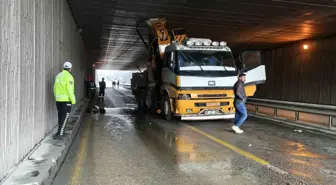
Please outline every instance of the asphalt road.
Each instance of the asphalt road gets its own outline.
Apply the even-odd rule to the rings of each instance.
[[[82,126],[62,166],[53,183],[55,185],[75,184],[90,185],[162,185],[166,184],[197,185],[247,184],[252,185],[287,184],[323,184],[327,185],[336,184],[336,143],[334,138],[305,132],[296,132],[289,128],[280,126],[269,121],[249,118],[247,122],[243,125],[244,133],[240,135],[234,134],[230,129],[231,121],[166,122],[163,118],[144,115],[137,113],[136,104],[131,97],[129,90],[123,88],[107,90],[105,100],[106,114],[95,114],[84,119]]]

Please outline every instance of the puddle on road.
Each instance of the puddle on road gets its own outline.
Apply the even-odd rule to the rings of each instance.
[[[324,147],[323,150],[324,151],[326,152],[335,154],[336,157],[336,148],[328,147]]]
[[[331,176],[335,178],[336,178],[336,171],[328,169],[321,169],[321,173],[324,174]]]

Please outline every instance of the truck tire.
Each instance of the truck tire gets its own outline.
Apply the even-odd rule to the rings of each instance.
[[[157,92],[153,91],[151,93],[151,105],[150,110],[153,115],[156,115],[157,113],[157,103],[158,105],[157,101],[158,102],[156,93]]]
[[[166,120],[171,121],[173,117],[172,113],[171,112],[171,108],[170,99],[168,95],[166,93],[164,96],[163,109],[163,113],[165,117]]]
[[[139,89],[138,94],[137,100],[138,102],[138,111],[144,113],[146,112],[146,102],[145,104],[146,99],[145,101],[146,95],[146,91],[142,89]]]

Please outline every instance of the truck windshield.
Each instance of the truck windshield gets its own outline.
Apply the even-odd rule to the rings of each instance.
[[[222,71],[220,70],[230,71],[235,70],[234,60],[231,52],[227,51],[222,51],[200,50],[196,50],[188,51],[190,50],[186,50],[184,51],[178,51],[178,63],[179,69],[180,71],[189,70],[211,70]]]

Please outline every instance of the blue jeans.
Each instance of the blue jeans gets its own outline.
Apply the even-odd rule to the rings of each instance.
[[[247,110],[244,103],[240,102],[235,102],[234,105],[235,109],[236,109],[234,122],[235,126],[240,127],[247,118],[248,117],[247,112]]]

